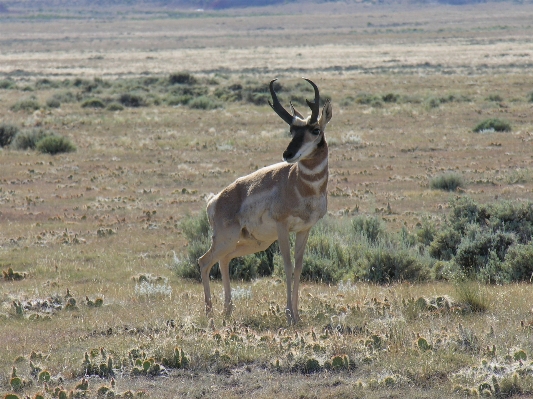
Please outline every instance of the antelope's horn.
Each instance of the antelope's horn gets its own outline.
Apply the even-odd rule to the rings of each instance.
[[[311,124],[316,123],[318,120],[320,101],[319,89],[318,88],[315,83],[310,80],[311,79],[303,78],[305,80],[311,84],[313,86],[314,90],[315,97],[313,102],[310,102],[310,101],[306,99],[306,101],[312,112],[310,121],[308,122]]]
[[[274,83],[277,79],[273,79],[270,83],[269,88],[270,86],[270,91],[272,98],[273,102],[272,104],[269,100],[269,104],[273,109],[287,124],[291,125],[293,121],[293,116],[287,111],[284,108],[279,101],[273,87]]]

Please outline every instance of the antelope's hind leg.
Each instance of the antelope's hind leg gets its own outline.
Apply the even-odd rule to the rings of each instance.
[[[212,243],[210,249],[202,256],[198,260],[198,264],[200,268],[201,276],[204,289],[206,315],[212,313],[212,303],[209,282],[209,274],[214,264],[227,257],[227,255],[235,251],[239,237],[239,232],[240,230],[237,225],[237,228],[231,228],[225,231],[224,234],[220,234],[214,233],[212,237]],[[227,266],[228,272],[227,278],[229,286],[229,269]],[[222,271],[222,265],[221,266],[221,273]]]
[[[232,259],[266,250],[272,243],[267,241],[265,242],[261,242],[253,240],[240,241],[235,250],[220,260],[219,265],[221,272],[224,288],[225,298],[224,311],[225,317],[230,317],[234,307],[232,300],[229,270],[229,265]]]

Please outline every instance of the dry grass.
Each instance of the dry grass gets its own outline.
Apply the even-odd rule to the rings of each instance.
[[[116,75],[150,74],[163,77],[179,68],[226,85],[248,81],[265,85],[273,76],[294,87],[303,68],[334,101],[334,117],[327,133],[331,148],[330,213],[340,218],[357,212],[380,216],[394,232],[405,226],[412,233],[428,216],[437,221],[445,217],[451,194],[429,188],[430,179],[450,171],[464,178],[463,191],[480,203],[500,199],[531,199],[533,185],[530,143],[533,132],[529,94],[531,51],[529,47],[531,6],[490,5],[459,9],[449,7],[387,11],[374,8],[328,20],[312,12],[305,18],[316,30],[301,32],[308,25],[299,22],[289,29],[293,16],[270,17],[243,15],[190,19],[84,21],[34,22],[28,37],[28,23],[16,19],[0,23],[0,73],[16,78],[17,89],[0,89],[0,122],[53,130],[75,142],[77,153],[51,155],[0,149],[0,269],[28,273],[22,280],[0,279],[0,392],[8,392],[13,364],[23,379],[32,380],[29,358],[35,350],[34,362],[50,372],[56,384],[72,391],[82,378],[84,353],[102,347],[115,361],[116,393],[145,391],[152,397],[385,397],[460,397],[496,376],[501,388],[517,373],[522,391],[532,393],[531,285],[468,287],[487,307],[486,312],[471,312],[462,288],[446,283],[382,286],[348,283],[338,286],[304,284],[301,293],[302,324],[287,329],[283,311],[284,282],[271,278],[233,285],[242,295],[231,321],[217,315],[212,326],[204,315],[201,285],[179,279],[170,269],[175,255],[184,254],[186,243],[179,228],[180,219],[205,207],[204,198],[246,173],[277,161],[287,144],[286,129],[268,107],[235,102],[213,111],[155,105],[118,111],[84,108],[77,101],[31,112],[9,110],[39,78],[103,77],[114,83]],[[186,369],[169,368],[167,377],[130,376],[132,365],[127,353],[137,348],[161,363],[177,346],[190,359]],[[512,123],[513,132],[478,134],[471,132],[480,120],[499,117]],[[371,105],[349,100],[364,92],[380,98],[394,92],[398,100]],[[335,355],[348,356],[350,365],[334,370],[322,369]],[[33,90],[40,105],[64,88]],[[91,395],[111,380],[93,376],[89,380]],[[140,290],[139,273],[162,278]],[[222,284],[214,282],[215,309],[221,310]],[[317,360],[320,372],[308,375],[307,360]],[[76,300],[76,308],[65,310],[67,289]],[[44,385],[36,381],[23,394],[44,391]],[[60,296],[63,309],[52,310],[50,298]],[[17,316],[17,301],[32,305]],[[512,357],[522,349],[528,358],[525,362]],[[449,306],[429,306],[441,296]],[[502,92],[502,101],[487,101],[487,97]],[[443,98],[436,107],[427,105],[431,98]],[[181,49],[168,49],[182,38]],[[100,298],[104,306],[90,305]]]

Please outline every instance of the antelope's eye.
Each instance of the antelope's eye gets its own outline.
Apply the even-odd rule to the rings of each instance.
[[[312,130],[312,134],[315,135],[319,135],[321,132],[322,131],[318,128],[316,128]]]

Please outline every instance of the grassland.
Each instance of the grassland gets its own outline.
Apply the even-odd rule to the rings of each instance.
[[[189,244],[181,228],[183,220],[204,210],[206,197],[242,175],[279,160],[287,144],[286,126],[272,113],[259,89],[279,76],[284,101],[308,95],[298,83],[302,74],[312,78],[333,102],[334,116],[326,134],[330,147],[329,224],[345,223],[355,216],[378,217],[390,232],[415,234],[428,219],[437,229],[444,224],[453,198],[467,196],[481,204],[503,200],[532,201],[532,94],[531,5],[489,4],[457,8],[442,6],[379,7],[339,5],[291,6],[188,18],[157,14],[115,14],[90,20],[82,16],[36,18],[24,13],[0,16],[0,122],[22,130],[41,129],[63,136],[75,144],[77,151],[52,156],[31,150],[0,149],[0,269],[6,273],[0,281],[0,394],[13,391],[13,366],[21,384],[18,395],[60,397],[60,390],[77,397],[147,396],[152,397],[297,397],[301,398],[456,397],[484,394],[527,397],[533,393],[532,355],[533,292],[530,284],[481,285],[476,282],[438,281],[376,285],[354,279],[337,284],[304,283],[301,292],[301,324],[288,328],[283,311],[284,283],[279,275],[250,281],[234,281],[236,310],[228,321],[218,312],[212,322],[203,315],[203,294],[199,283],[177,277],[175,266],[185,255]],[[497,119],[508,121],[512,131],[473,130],[480,122]],[[186,71],[196,80],[194,93],[184,92],[174,74]],[[430,188],[444,175],[462,183],[454,192]],[[222,311],[222,285],[214,281],[215,311]]]

